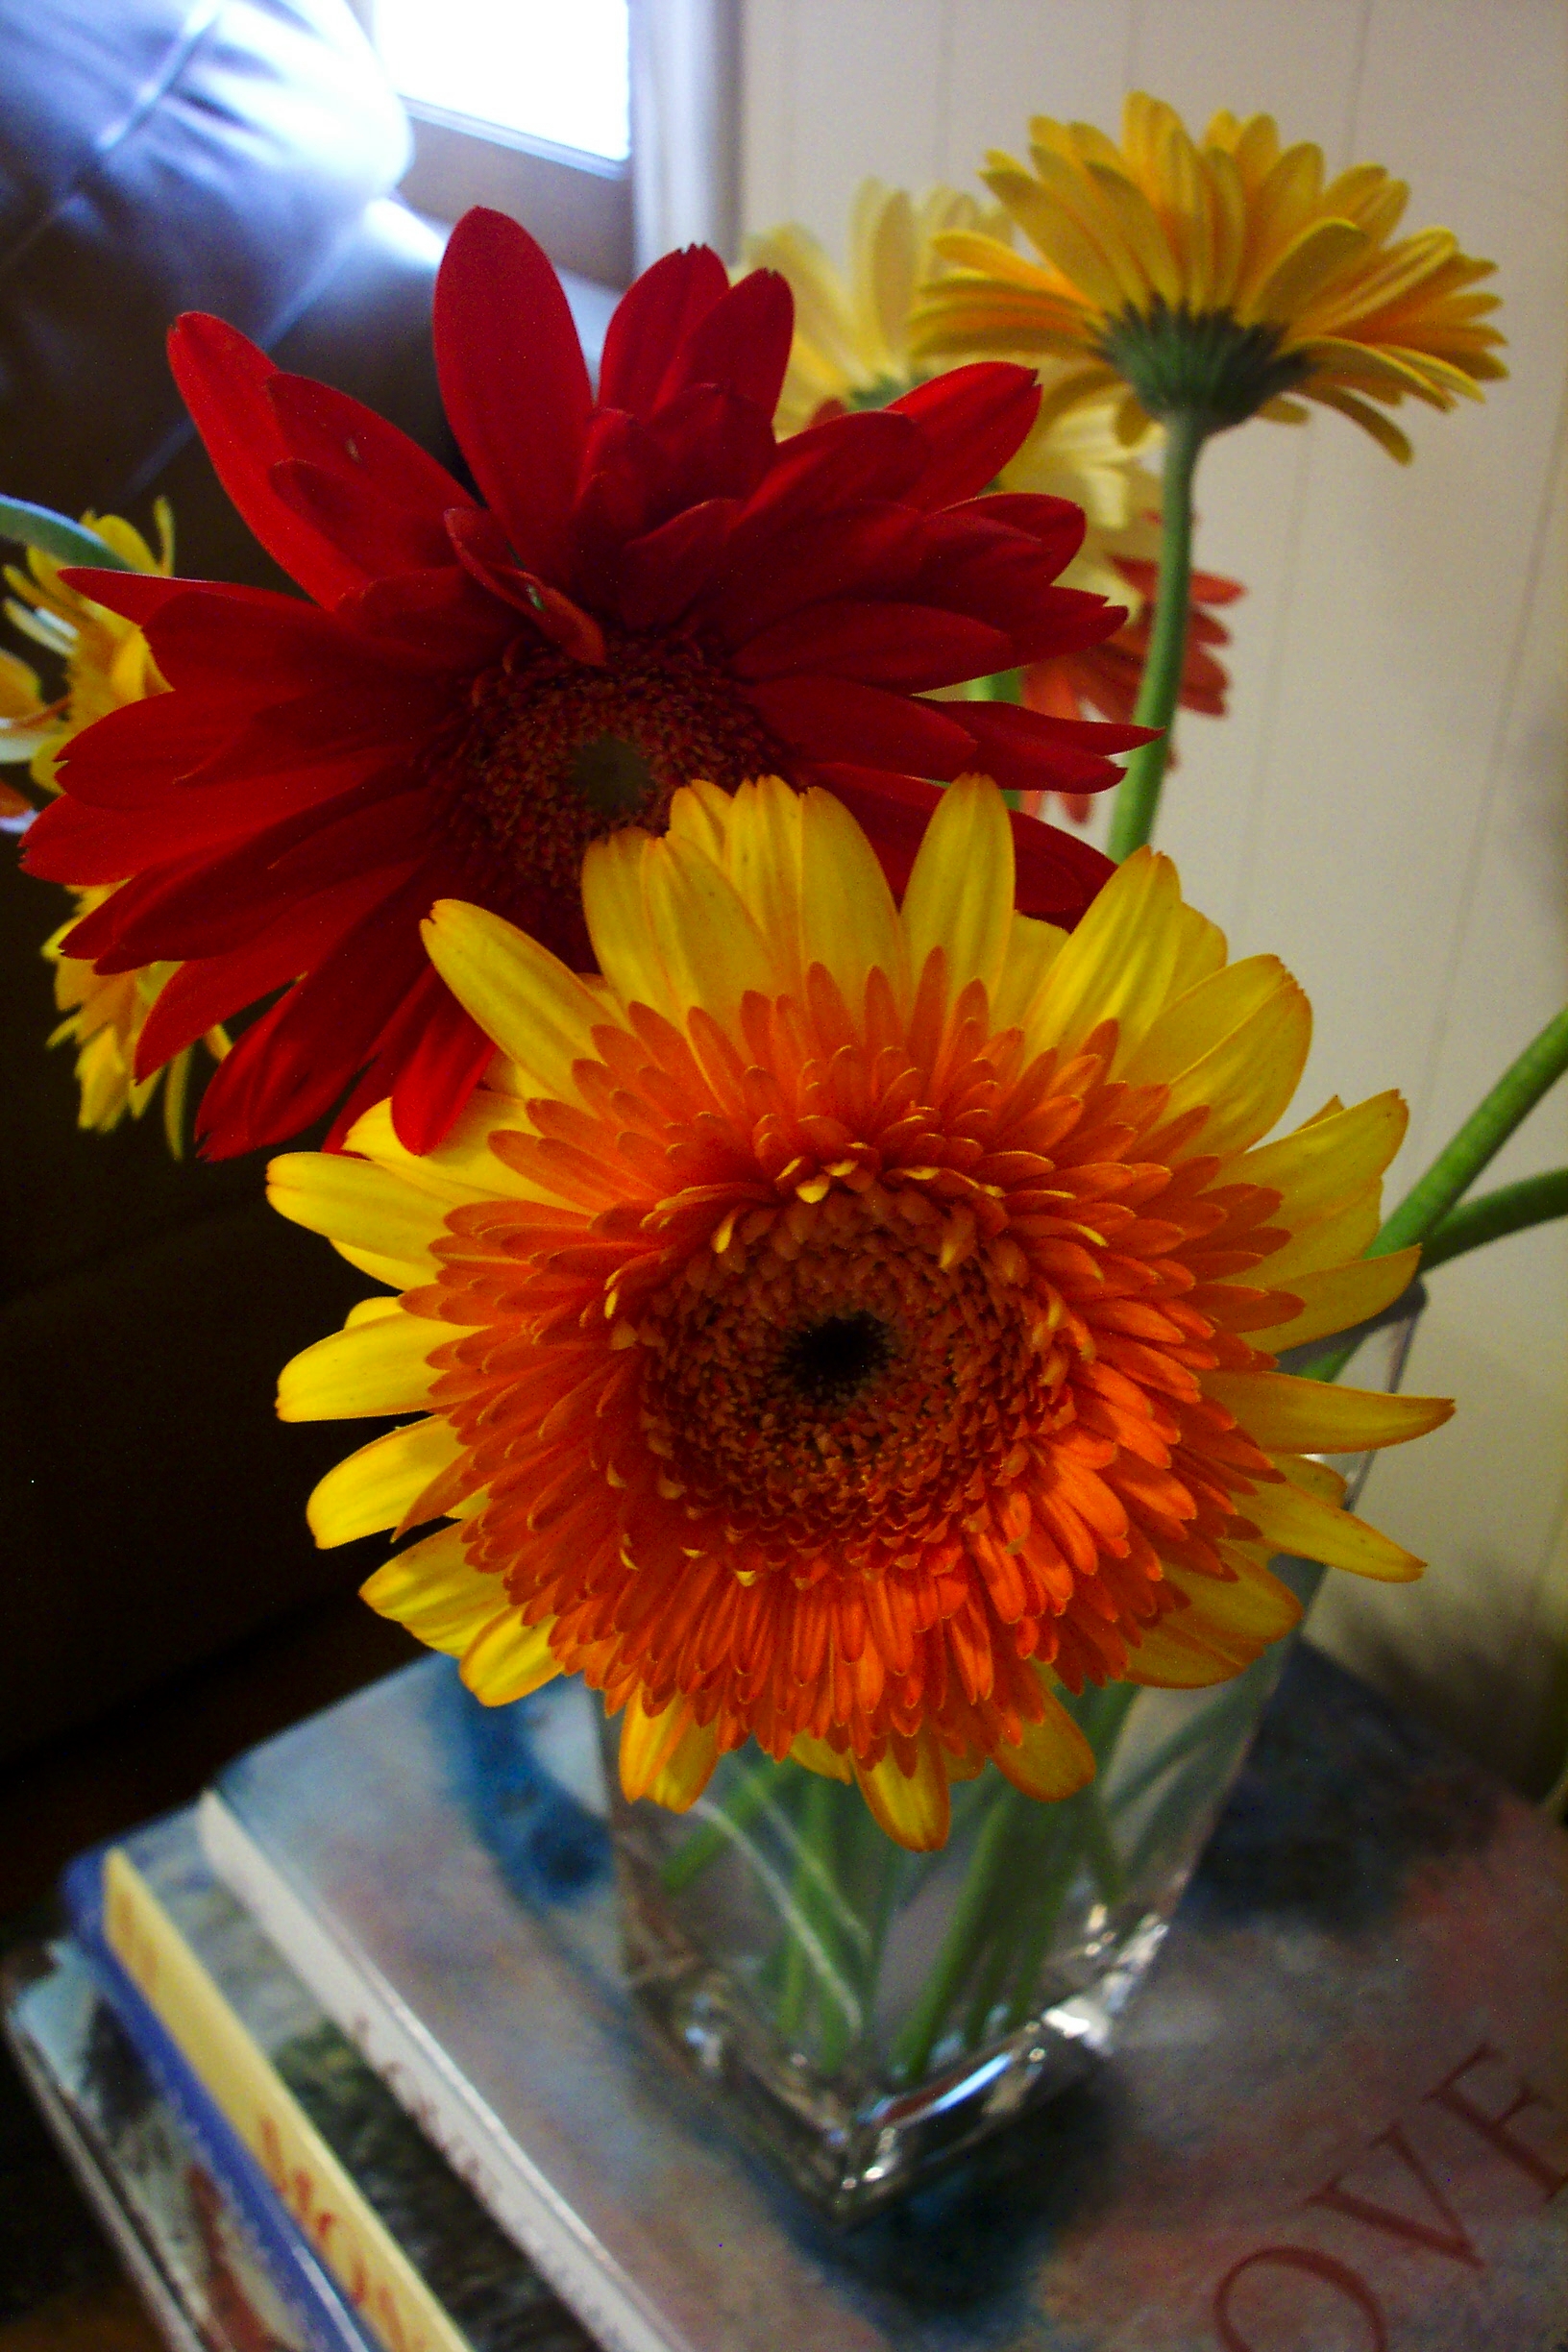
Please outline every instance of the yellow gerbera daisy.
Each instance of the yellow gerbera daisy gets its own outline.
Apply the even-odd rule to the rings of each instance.
[[[46,703],[37,677],[13,656],[0,656],[0,759],[27,760],[33,784],[51,796],[60,790],[55,771],[62,749],[84,729],[113,711],[165,690],[141,628],[66,583],[57,558],[37,547],[28,550],[27,569],[7,565],[4,576],[12,593],[3,607],[12,624],[63,663],[63,693]],[[140,1117],[164,1078],[163,1125],[171,1151],[181,1157],[193,1049],[187,1048],[144,1081],[134,1077],[137,1042],[152,1006],[180,965],[164,961],[103,975],[88,958],[68,954],[64,943],[77,925],[111,896],[112,885],[72,890],[74,912],[45,942],[42,952],[54,966],[56,1008],[64,1016],[48,1041],[74,1043],[80,1096],[79,1125],[85,1130],[110,1131],[126,1116]],[[155,507],[159,542],[156,554],[134,526],[120,517],[85,514],[82,524],[124,568],[169,576],[173,568],[173,520],[165,502]],[[216,1026],[202,1041],[214,1061],[228,1053],[228,1035]],[[23,796],[1,789],[0,809],[30,810]]]
[[[915,1849],[945,1839],[949,1783],[991,1761],[1034,1798],[1060,1799],[1090,1777],[1093,1758],[1056,1690],[1113,1678],[1185,1688],[1230,1678],[1296,1620],[1297,1605],[1265,1563],[1282,1547],[1379,1577],[1413,1577],[1420,1563],[1340,1507],[1341,1482],[1309,1455],[1399,1442],[1447,1418],[1447,1403],[1342,1390],[1277,1374],[1272,1350],[1343,1329],[1403,1289],[1417,1254],[1361,1262],[1405,1112],[1390,1093],[1261,1146],[1298,1083],[1311,1023],[1303,992],[1272,957],[1227,966],[1221,934],[1184,903],[1170,862],[1145,853],[1118,871],[1071,936],[1015,913],[1012,832],[997,788],[970,776],[943,796],[897,908],[871,848],[840,801],[773,781],[677,794],[664,839],[628,829],[595,844],[584,864],[585,911],[603,977],[583,979],[493,913],[442,901],[426,930],[433,962],[502,1056],[447,1141],[421,1159],[399,1146],[386,1103],[360,1118],[346,1156],[287,1155],[269,1171],[274,1205],[392,1287],[284,1368],[278,1406],[285,1419],[419,1414],[330,1472],[309,1504],[319,1543],[450,1519],[372,1577],[365,1598],[461,1662],[469,1688],[499,1704],[574,1670],[625,1713],[620,1758],[625,1790],[683,1809],[744,1740],[859,1786],[886,1832]]]
[[[1495,265],[1463,256],[1450,232],[1433,228],[1391,244],[1409,191],[1379,165],[1355,165],[1325,185],[1322,151],[1306,142],[1282,150],[1273,118],[1216,113],[1198,148],[1170,107],[1138,91],[1127,96],[1121,147],[1091,127],[1037,117],[1030,125],[1033,171],[996,152],[982,176],[1043,257],[1039,263],[968,229],[935,238],[945,271],[925,287],[916,311],[911,345],[919,355],[1005,348],[1090,360],[1075,380],[1084,394],[1125,382],[1147,417],[1196,416],[1211,432],[1260,412],[1295,422],[1295,393],[1349,415],[1402,462],[1410,455],[1409,440],[1380,410],[1413,396],[1442,410],[1506,371],[1493,353],[1503,337],[1483,322],[1497,299],[1472,290]]]

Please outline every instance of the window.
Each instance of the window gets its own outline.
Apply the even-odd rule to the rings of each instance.
[[[629,122],[628,0],[375,0],[370,28],[379,53],[413,121],[416,156],[401,192],[418,209],[450,221],[474,203],[489,204],[524,221],[559,266],[610,285],[625,285],[633,270]]]

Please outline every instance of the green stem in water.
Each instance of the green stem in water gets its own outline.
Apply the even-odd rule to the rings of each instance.
[[[1489,1191],[1454,1209],[1433,1230],[1423,1247],[1422,1272],[1492,1240],[1568,1214],[1568,1168],[1561,1168]]]
[[[1108,853],[1118,862],[1148,843],[1153,832],[1184,669],[1189,619],[1193,476],[1209,425],[1196,411],[1174,411],[1164,419],[1166,438],[1163,477],[1161,554],[1150,641],[1134,717],[1136,724],[1163,729],[1159,737],[1130,753],[1113,809]]]

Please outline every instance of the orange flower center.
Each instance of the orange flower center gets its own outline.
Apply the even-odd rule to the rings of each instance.
[[[648,1355],[642,1415],[645,1437],[693,1507],[721,1511],[736,1535],[748,1534],[780,1565],[810,1569],[817,1547],[830,1547],[835,1569],[914,1565],[959,1535],[964,1519],[1013,1482],[1055,1419],[1067,1363],[1034,1295],[1001,1278],[982,1249],[950,1263],[952,1227],[944,1216],[894,1230],[841,1193],[780,1223],[753,1244],[700,1259],[647,1311],[641,1333]]]
[[[582,856],[592,841],[628,824],[662,833],[674,791],[697,778],[732,790],[748,777],[780,771],[784,754],[729,675],[688,640],[605,631],[603,663],[517,641],[501,663],[476,680],[462,734],[443,753],[436,777],[452,830],[481,877],[490,903],[555,946],[563,919],[574,926],[573,944],[586,943],[576,905]]]

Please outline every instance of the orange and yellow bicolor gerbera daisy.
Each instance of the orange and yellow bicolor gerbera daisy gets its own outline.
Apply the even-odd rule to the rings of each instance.
[[[991,1761],[1032,1797],[1061,1799],[1090,1776],[1092,1755],[1056,1692],[1113,1678],[1188,1687],[1230,1678],[1294,1622],[1298,1605],[1265,1563],[1282,1547],[1379,1577],[1413,1577],[1420,1563],[1340,1507],[1341,1482],[1309,1456],[1399,1442],[1447,1418],[1446,1402],[1341,1390],[1275,1372],[1274,1350],[1340,1330],[1394,1297],[1416,1256],[1361,1261],[1405,1114],[1396,1095],[1326,1110],[1283,1141],[1260,1143],[1290,1101],[1309,1044],[1307,999],[1273,957],[1229,964],[1219,931],[1184,903],[1171,863],[1145,851],[1123,865],[1071,935],[1015,913],[1012,834],[999,790],[968,777],[943,796],[897,906],[869,842],[839,800],[772,781],[678,793],[664,839],[626,828],[587,852],[583,901],[601,977],[581,977],[492,912],[442,901],[427,929],[433,962],[500,1055],[446,1142],[421,1159],[399,1144],[386,1103],[360,1117],[344,1156],[288,1155],[270,1169],[274,1204],[391,1287],[284,1368],[279,1409],[286,1419],[418,1414],[330,1472],[309,1505],[318,1542],[450,1521],[390,1560],[364,1588],[371,1605],[460,1659],[468,1686],[498,1703],[576,1670],[619,1711],[624,1786],[682,1809],[743,1741],[858,1784],[889,1835],[920,1850],[945,1839],[949,1785]]]
[[[28,551],[27,568],[7,566],[6,617],[63,664],[63,692],[48,701],[37,676],[12,656],[0,658],[0,760],[27,763],[33,786],[48,796],[60,792],[56,767],[63,751],[83,730],[109,714],[166,691],[141,627],[68,584],[60,561],[38,547]],[[187,1046],[144,1079],[135,1077],[135,1055],[147,1017],[180,965],[166,960],[100,974],[89,960],[66,954],[63,943],[79,922],[111,897],[114,884],[72,889],[72,913],[45,941],[42,952],[55,968],[55,1006],[63,1017],[48,1042],[74,1044],[80,1099],[79,1125],[86,1131],[110,1132],[129,1115],[138,1119],[162,1085],[164,1135],[175,1157],[183,1156],[184,1121],[195,1047]],[[86,514],[81,523],[128,571],[164,578],[173,572],[173,522],[165,501],[156,503],[158,551],[123,517]],[[214,1025],[202,1041],[214,1063],[230,1050],[226,1031]],[[0,813],[30,814],[31,804],[0,784]]]
[[[1273,118],[1216,113],[1198,145],[1169,106],[1138,91],[1127,96],[1120,146],[1093,127],[1037,117],[1030,123],[1032,169],[994,152],[982,177],[1038,249],[1038,262],[993,238],[964,230],[936,237],[944,272],[927,284],[911,327],[914,350],[926,355],[976,350],[1052,353],[1083,363],[1077,385],[1086,397],[1121,381],[1131,387],[1129,430],[1147,416],[1198,415],[1209,432],[1262,413],[1299,422],[1299,396],[1347,414],[1401,461],[1410,456],[1409,441],[1383,411],[1411,397],[1443,410],[1507,372],[1494,354],[1503,337],[1486,321],[1497,298],[1474,289],[1495,265],[1464,256],[1450,231],[1434,227],[1391,244],[1409,191],[1379,165],[1357,164],[1325,184],[1322,150],[1308,141],[1283,149]]]

